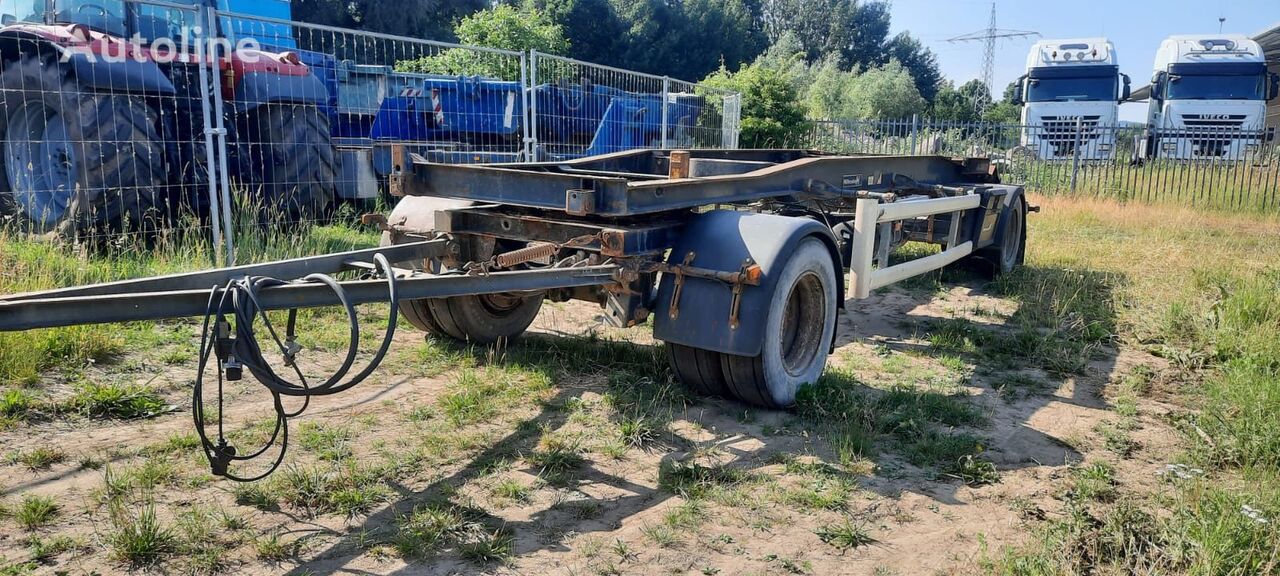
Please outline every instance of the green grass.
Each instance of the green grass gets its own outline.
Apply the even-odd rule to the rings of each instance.
[[[52,446],[41,446],[30,450],[21,451],[11,455],[10,458],[14,461],[22,464],[32,471],[38,471],[47,470],[55,464],[63,463],[67,458],[65,453],[61,450]]]
[[[88,248],[37,239],[6,229],[0,231],[0,295],[209,268],[214,259],[207,238],[177,230],[166,233],[148,244],[126,238],[107,246]],[[157,359],[166,363],[189,358],[189,335],[158,327],[181,326],[181,322],[167,323],[134,323],[123,326],[82,326],[0,334],[0,386],[33,386],[58,373],[77,373],[88,366],[111,367],[126,351],[138,348],[154,348],[158,340],[176,346]],[[342,223],[307,228],[260,227],[244,219],[236,223],[238,263],[249,263],[377,246],[378,238],[375,231]],[[338,317],[337,311],[304,312],[306,319]]]
[[[105,383],[83,382],[77,388],[75,393],[67,403],[68,408],[90,418],[105,418],[130,419],[156,416],[168,410],[169,406],[161,396],[148,386],[129,383]]]
[[[138,567],[150,566],[158,563],[167,556],[177,551],[177,538],[171,528],[165,525],[157,516],[154,503],[147,501],[138,506],[127,505],[117,500],[110,505],[109,514],[111,529],[106,538],[112,557],[119,561]]]
[[[859,548],[875,542],[863,523],[855,523],[850,517],[845,517],[839,522],[827,524],[818,529],[816,533],[820,540],[838,549],[846,550]]]
[[[476,510],[460,507],[447,502],[439,502],[416,507],[412,512],[400,517],[396,523],[396,532],[392,540],[392,545],[402,557],[413,559],[429,558],[448,551],[455,551],[459,556],[479,564],[508,561],[514,550],[514,537],[507,529],[490,527],[481,522],[480,515]]]
[[[15,521],[24,529],[30,531],[38,529],[47,525],[58,515],[60,507],[52,497],[36,495],[26,495],[12,513]]]
[[[1025,546],[1010,550],[991,564],[991,572],[1029,576],[1086,573],[1155,573],[1199,575],[1276,573],[1280,532],[1275,521],[1280,511],[1280,443],[1275,432],[1280,426],[1280,254],[1274,250],[1274,236],[1280,225],[1276,219],[1194,213],[1180,209],[1119,207],[1102,202],[1050,200],[1045,211],[1058,214],[1035,227],[1031,244],[1045,247],[1034,251],[1031,272],[1038,268],[1087,269],[1116,275],[1110,285],[1116,321],[1097,325],[1117,338],[1168,359],[1167,376],[1143,364],[1120,376],[1112,405],[1119,419],[1109,419],[1095,430],[1104,447],[1122,457],[1140,448],[1128,434],[1138,423],[1138,402],[1142,395],[1160,394],[1187,407],[1170,418],[1183,432],[1184,458],[1205,471],[1202,477],[1173,480],[1156,490],[1121,485],[1111,465],[1099,461],[1073,469],[1067,484],[1065,513],[1044,523]],[[1070,331],[1090,339],[1087,320]],[[1077,306],[1085,320],[1091,307]]]
[[[269,495],[254,495],[254,505],[269,504],[274,500],[316,514],[336,513],[348,516],[354,516],[368,512],[391,497],[391,492],[385,481],[392,475],[393,470],[359,464],[355,462],[346,462],[339,464],[291,465],[280,471],[269,480]]]

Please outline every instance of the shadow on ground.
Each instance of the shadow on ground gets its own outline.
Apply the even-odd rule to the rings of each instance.
[[[979,392],[967,398],[990,414],[973,432],[983,440],[986,457],[1002,471],[1068,462],[1080,456],[1065,443],[1027,424],[1041,411],[1058,402],[1104,409],[1097,392],[1116,368],[1113,290],[1123,278],[1083,271],[1037,267],[988,283],[967,272],[949,271],[861,301],[850,301],[838,329],[836,346],[851,354],[881,350],[920,357],[959,356],[975,368],[968,387]],[[833,465],[841,464],[837,451],[827,443],[833,425],[804,413],[764,412],[733,401],[693,398],[672,384],[662,348],[607,340],[532,334],[511,348],[500,362],[543,367],[556,362],[556,395],[540,404],[537,414],[448,474],[418,488],[392,485],[397,495],[391,505],[363,519],[296,571],[313,574],[353,573],[346,565],[372,538],[390,539],[399,517],[421,504],[443,501],[465,484],[482,476],[491,463],[533,452],[546,435],[564,426],[570,414],[565,405],[585,391],[603,387],[663,426],[682,419],[696,420],[714,439],[700,441],[672,431],[662,461],[678,461],[697,447],[720,446],[732,459],[728,466],[753,468],[768,464],[771,455],[803,451]],[[470,509],[485,525],[505,530],[514,537],[514,556],[567,549],[566,540],[582,534],[615,531],[630,517],[663,504],[674,494],[602,471],[588,461],[562,484],[568,488],[606,484],[613,494],[600,498],[578,489],[572,506],[553,505],[521,521],[506,521],[482,510]],[[912,464],[895,452],[895,431],[875,430],[873,453],[900,466],[893,480],[870,479],[861,486],[893,499],[907,489],[953,505],[963,482]],[[940,312],[938,290],[967,292],[962,300],[986,297],[1014,302],[1012,314],[977,319],[967,311]],[[443,573],[475,571],[476,565],[449,555],[406,566],[404,573]],[[824,385],[840,387],[849,397],[873,401],[887,392],[846,377]],[[1044,390],[1006,390],[1003,385],[1042,382]],[[579,378],[582,368],[589,370],[591,378]],[[596,510],[588,518],[575,511]]]

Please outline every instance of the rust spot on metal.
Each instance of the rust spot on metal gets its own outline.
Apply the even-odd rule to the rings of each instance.
[[[600,243],[601,253],[607,256],[623,256],[625,248],[625,234],[621,231],[604,230],[600,234]]]
[[[691,155],[689,151],[671,151],[668,158],[669,162],[669,172],[668,177],[671,179],[684,179],[689,177],[690,171],[690,157]]]

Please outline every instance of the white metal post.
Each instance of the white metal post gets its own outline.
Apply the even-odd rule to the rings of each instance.
[[[209,199],[210,225],[212,236],[213,258],[215,266],[228,266],[224,249],[221,207],[218,184],[219,180],[217,173],[215,154],[215,132],[210,103],[211,95],[208,66],[203,61],[197,67],[201,94],[203,133],[205,148],[205,163],[204,168],[208,182],[207,191]],[[202,57],[205,44],[203,33],[196,38],[197,48]],[[206,31],[212,29],[214,22],[204,22]],[[201,18],[208,18],[207,12],[201,11]]]
[[[526,52],[520,52],[520,78],[522,113],[522,123],[523,155],[526,162],[532,161],[532,146],[534,141],[531,135],[530,116],[529,112],[530,90],[528,71],[527,67],[528,61]]]
[[[537,142],[538,140],[538,133],[537,96],[536,90],[538,85],[537,77],[538,61],[538,52],[535,50],[530,50],[529,79],[529,97],[530,105],[526,109],[526,113],[529,119],[530,143],[530,152],[527,157],[529,162],[537,162],[539,153]]]
[[[223,219],[224,238],[226,246],[226,266],[235,266],[235,253],[233,224],[234,216],[231,211],[230,182],[228,163],[228,154],[227,133],[224,116],[224,104],[222,98],[219,42],[208,42],[208,50],[201,49],[202,65],[211,68],[211,90],[213,97],[212,108],[215,125],[214,134],[217,140],[219,154],[218,159],[218,171]],[[207,21],[216,34],[218,12],[212,7],[207,7]]]
[[[913,114],[912,121],[911,146],[911,155],[918,155],[918,135],[920,124],[920,119],[919,114]]]
[[[662,90],[662,115],[661,136],[662,148],[666,149],[670,147],[668,140],[669,101],[670,99],[670,78],[665,75],[662,79],[663,83]]]
[[[850,270],[851,276],[850,285],[853,299],[861,299],[869,297],[872,289],[873,263],[875,255],[875,242],[881,211],[879,200],[864,198],[856,201],[855,209],[854,232]]]

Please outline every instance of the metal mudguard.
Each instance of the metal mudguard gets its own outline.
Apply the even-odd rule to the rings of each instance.
[[[233,104],[238,112],[246,112],[266,103],[289,103],[312,104],[322,108],[328,106],[329,94],[322,81],[313,75],[284,75],[265,72],[252,72],[243,75],[236,87]]]
[[[129,59],[111,62],[82,53],[74,53],[69,55],[68,61],[80,86],[90,87],[103,92],[118,92],[134,94],[144,93],[169,96],[177,93],[174,85],[155,62]]]
[[[778,277],[788,258],[805,237],[819,237],[829,248],[837,274],[838,302],[843,306],[844,292],[840,261],[836,240],[831,230],[819,222],[806,218],[717,210],[696,216],[688,224],[667,261],[673,265],[685,264],[688,253],[695,253],[690,266],[718,271],[737,272],[749,261],[761,268],[760,286],[743,286],[738,309],[738,322],[735,327],[731,321],[733,290],[729,284],[686,276],[676,306],[677,314],[672,314],[675,276],[664,273],[660,281],[655,313],[654,335],[657,339],[701,349],[743,356],[755,356],[761,353],[768,310]]]
[[[999,209],[999,215],[994,233],[988,242],[981,230],[975,242],[975,248],[979,249],[991,246],[1002,246],[1005,236],[1008,232],[1009,215],[1013,202],[1019,198],[1023,199],[1024,209],[1026,204],[1024,189],[1020,187],[1007,185],[1000,187],[1008,189],[1008,192],[997,198],[1000,203]],[[979,214],[983,211],[974,211],[975,214]],[[1025,252],[1025,241],[1022,248]],[[1025,227],[1026,220],[1024,217],[1023,222]],[[1021,254],[1018,261],[1022,261]],[[1023,231],[1015,231],[1016,234]]]

